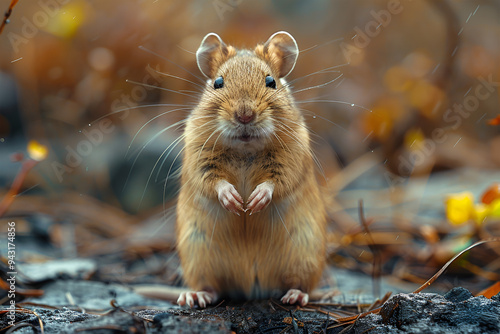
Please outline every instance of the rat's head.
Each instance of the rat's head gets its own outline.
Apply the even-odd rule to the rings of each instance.
[[[227,46],[218,35],[211,33],[204,38],[196,54],[197,62],[201,71],[208,79],[206,88],[201,102],[199,111],[207,116],[212,116],[217,119],[217,127],[221,134],[221,139],[226,145],[247,147],[258,146],[274,140],[276,131],[285,131],[286,123],[291,120],[297,122],[301,117],[293,105],[293,101],[284,79],[293,69],[299,52],[297,44],[292,36],[286,32],[278,32],[271,36],[265,44],[257,46],[254,51],[246,50],[237,50],[231,46]]]

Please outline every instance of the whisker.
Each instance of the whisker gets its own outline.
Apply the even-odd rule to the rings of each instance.
[[[124,188],[122,189],[126,190],[125,189],[134,167],[137,161],[141,154],[147,146],[148,145],[154,140],[167,131],[171,128],[178,125],[178,123],[185,122],[188,120],[183,120],[178,122],[177,122],[161,130],[157,133],[142,146],[134,160],[129,172],[126,180],[124,184]]]
[[[132,139],[128,147],[125,157],[127,156],[133,143],[140,132],[145,127],[150,123],[156,119],[160,117],[175,111],[184,110],[189,110],[192,108],[180,108],[178,109],[170,110],[166,112],[160,114],[154,117],[144,124],[136,133]],[[186,122],[186,120],[182,120],[182,121],[177,122],[173,125],[178,124],[179,124],[183,122]]]
[[[348,132],[350,131],[339,124],[328,119],[320,115],[318,115],[306,109],[301,108],[301,109],[304,113],[305,116],[309,116],[313,118],[318,118],[324,120],[333,125],[346,132]],[[308,112],[310,114],[308,114],[304,112]]]
[[[185,148],[185,145],[179,152],[174,159],[167,173],[167,176],[164,183],[163,190],[163,210],[165,210],[166,196],[166,191],[170,173],[171,173],[172,168],[175,163],[177,159],[182,153]]]
[[[151,67],[150,66],[151,69],[157,73],[157,74],[174,78],[190,83],[202,89],[198,92],[192,92],[195,93],[205,93],[209,94],[215,98],[219,101],[222,101],[222,99],[218,94],[217,92],[210,90],[206,90],[204,85],[199,84],[187,79],[170,74],[159,71]]]
[[[300,54],[303,54],[311,51],[315,49],[316,48],[320,48],[325,46],[329,44],[332,44],[336,42],[343,41],[344,39],[343,37],[339,37],[341,38],[334,39],[318,45],[318,44],[300,51]]]
[[[279,136],[275,133],[273,133],[274,137],[277,139],[281,146],[284,150],[287,150],[290,151],[288,147]],[[286,145],[286,149],[285,148]]]
[[[208,249],[210,250],[213,239],[214,234],[216,225],[217,225],[218,217],[220,210],[220,208],[217,208],[217,212],[214,223],[212,230],[211,236],[210,238],[209,245]]]
[[[146,182],[145,188],[144,188],[139,205],[140,206],[141,205],[147,190],[148,186],[153,174],[156,167],[165,153],[168,151],[167,157],[177,145],[179,143],[184,139],[185,135],[181,135],[169,145],[167,147],[156,161],[150,173]]]
[[[160,135],[166,131],[170,130],[171,129],[176,126],[180,126],[182,124],[187,122],[187,119],[184,119],[172,124],[165,128],[161,130],[157,133],[151,138],[141,147],[136,149],[133,153],[129,154],[132,142],[130,144],[127,150],[127,152],[126,157],[128,154],[129,158],[127,159],[131,159],[135,154],[140,155],[142,151],[149,144]],[[138,157],[134,158],[137,159],[137,158]]]
[[[269,97],[270,100],[274,97],[283,90],[287,88],[292,86],[292,84],[296,82],[315,75],[327,73],[342,73],[338,71],[332,71],[335,69],[348,65],[348,63],[344,64],[337,65],[320,70],[310,73],[306,75],[287,82],[281,87],[274,92]],[[337,78],[332,81],[333,83]],[[293,94],[297,93],[298,92],[294,92]]]
[[[156,168],[157,164],[162,160],[162,162],[159,167],[155,178],[155,182],[158,182],[158,178],[161,171],[165,162],[178,144],[186,137],[186,134],[184,134],[180,136],[170,144],[167,147],[162,153],[157,160],[151,172],[150,176],[151,176]],[[162,159],[163,155],[165,155],[166,156]],[[168,151],[166,155],[164,154]],[[148,181],[149,183],[149,179],[148,177]]]
[[[158,169],[157,174],[154,182],[158,182],[159,175],[161,171],[163,168],[164,163],[166,162],[168,157],[178,143],[176,143],[174,147],[172,147],[168,153],[163,159],[162,163]],[[174,174],[170,173],[170,171],[173,166],[175,162],[175,160],[174,160],[171,165],[169,172],[163,182],[168,178],[173,177],[177,177],[180,175],[176,175],[178,170],[180,173],[180,166]],[[206,132],[210,131],[210,128],[209,128],[202,132],[201,132],[192,139],[197,139],[198,137],[203,136]],[[212,122],[208,122],[201,127],[203,127],[207,126]],[[209,116],[204,116],[206,117],[199,117],[195,119],[201,118],[205,118]],[[165,153],[163,152],[162,156]],[[161,159],[161,157],[157,160]]]
[[[194,77],[202,82],[204,82],[204,80],[200,77],[196,75],[182,66],[159,54],[143,46],[139,46],[139,50],[140,49],[151,54],[156,56],[159,57],[159,58],[169,62],[182,69],[193,76]]]
[[[199,151],[199,153],[197,159],[199,161],[201,156],[201,152],[202,153],[205,146],[213,135],[216,133],[217,129],[216,127],[212,132],[212,134],[207,138]]]
[[[325,181],[327,181],[325,172],[319,160],[316,155],[312,150],[311,148],[306,146],[302,143],[300,142],[300,138],[296,135],[295,131],[283,122],[279,122],[278,125],[280,125],[282,130],[288,133],[296,143],[306,151],[308,152],[311,157],[318,168]],[[291,130],[288,130],[282,127],[285,126]]]
[[[159,174],[163,168],[163,166],[166,161],[168,157],[176,146],[188,135],[184,134],[178,138],[165,149],[158,159],[156,163],[151,172],[150,177],[154,171],[154,168],[155,170],[157,164],[165,153],[169,148],[171,146],[172,146],[171,148],[165,157],[164,157],[162,162],[158,170],[157,174],[155,178],[155,182],[159,181],[158,180]],[[172,175],[170,172],[174,164],[176,159],[175,158],[171,165],[167,174],[165,181]],[[192,139],[195,139],[201,136],[206,132],[210,130],[210,128],[200,133]],[[210,116],[201,116],[193,119],[194,120],[205,118],[210,118]],[[202,127],[208,126],[209,124],[213,122],[213,120],[202,125]],[[148,184],[150,179],[151,178],[148,178]],[[173,144],[175,145],[173,146],[171,145]]]
[[[312,130],[306,125],[292,120],[277,116],[274,116],[274,118],[285,122],[288,122],[303,128],[308,131],[312,138],[311,137],[311,142],[315,144],[318,144],[318,141],[313,138],[316,138],[320,140],[325,140],[319,134]]]
[[[268,244],[269,244],[266,254],[270,254],[271,246],[274,245],[274,239],[275,221],[275,215],[273,214],[270,215],[271,221],[271,228],[272,226],[270,233],[269,240]]]
[[[151,234],[152,237],[157,235],[160,231],[165,225],[168,221],[167,215],[169,214],[172,215],[172,212],[168,212],[171,211],[173,211],[173,216],[174,215],[176,214],[175,210],[175,206],[169,209],[165,210],[165,212],[163,216],[163,221]],[[164,263],[166,264],[171,260],[172,256]],[[174,254],[172,255],[175,255],[175,251]]]
[[[301,77],[296,78],[290,81],[287,81],[285,86],[288,87],[292,85],[292,84],[296,82],[315,75],[329,73],[343,73],[339,71],[333,71],[337,69],[348,65],[348,63],[344,63],[344,64],[337,65],[325,68],[308,74]]]
[[[304,91],[306,91],[318,88],[324,87],[332,83],[333,83],[339,79],[343,77],[343,74],[340,74],[340,75],[332,80],[325,82],[325,83],[314,86],[309,87],[302,89],[294,91],[293,94],[294,95]]]
[[[296,244],[294,239],[292,237],[281,215],[278,208],[275,203],[272,202],[273,205],[280,219],[285,230],[294,244]]]
[[[305,100],[303,101],[297,101],[294,103],[298,104],[317,103],[336,103],[340,104],[349,105],[352,107],[356,107],[369,112],[372,112],[372,110],[370,109],[357,104],[352,103],[338,100]]]
[[[141,105],[120,109],[104,115],[98,118],[90,123],[92,125],[97,122],[107,117],[118,113],[135,109],[147,108],[152,107],[188,107],[188,105],[184,104],[150,104],[146,105]]]
[[[184,51],[192,55],[196,55],[196,52],[191,51],[184,48],[179,45],[176,46],[183,51]]]
[[[137,84],[137,85],[149,88],[155,88],[164,91],[166,91],[182,95],[190,97],[195,97],[191,94],[188,94],[178,91],[171,89],[165,88],[160,86],[152,85],[144,83],[131,80],[127,79],[126,82],[129,83]]]
[[[156,73],[160,75],[170,77],[184,81],[192,84],[202,89],[202,91],[205,87],[205,86],[190,80],[184,78],[160,71],[155,69],[149,65],[147,66]]]
[[[158,171],[157,175],[155,179],[155,183],[158,180],[159,174],[168,156],[168,154],[164,159]],[[193,139],[197,139],[199,137],[203,135],[211,129],[210,126],[209,128],[195,136]],[[199,129],[200,131],[200,129],[209,125],[215,122],[215,120],[213,120],[203,124]],[[212,118],[209,116],[201,116],[191,119],[192,121],[204,118]]]
[[[216,139],[213,145],[212,152],[211,152],[213,156],[214,152],[214,151],[216,147],[217,142],[219,139],[224,133],[224,131],[220,131],[220,133],[218,137]]]
[[[179,92],[189,94],[187,93],[192,93],[192,95],[198,94],[200,95],[202,94],[198,91],[188,90],[181,89],[180,91],[179,89]]]

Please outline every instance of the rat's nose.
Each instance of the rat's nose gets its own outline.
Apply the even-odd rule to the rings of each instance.
[[[246,124],[250,122],[255,118],[255,114],[254,113],[250,111],[250,112],[241,113],[237,113],[236,116],[237,119],[240,123],[245,124]]]
[[[242,124],[247,124],[251,122],[256,118],[255,107],[254,103],[252,101],[246,100],[239,101],[234,111],[234,116],[237,121]]]

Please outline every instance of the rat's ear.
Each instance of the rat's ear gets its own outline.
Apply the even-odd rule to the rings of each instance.
[[[277,70],[280,78],[286,77],[294,68],[299,52],[298,46],[295,40],[288,32],[281,31],[272,35],[264,45],[262,51],[264,56]]]
[[[229,48],[216,33],[210,33],[205,36],[200,45],[196,53],[196,57],[198,66],[201,72],[207,77],[211,79],[214,77],[217,70],[220,65],[228,58],[229,54]]]

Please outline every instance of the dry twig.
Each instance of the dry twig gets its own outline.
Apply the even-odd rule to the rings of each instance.
[[[0,27],[0,34],[2,33],[4,28],[7,23],[9,23],[9,18],[12,13],[14,6],[17,4],[18,0],[11,0],[9,7],[4,16],[4,19]]]

